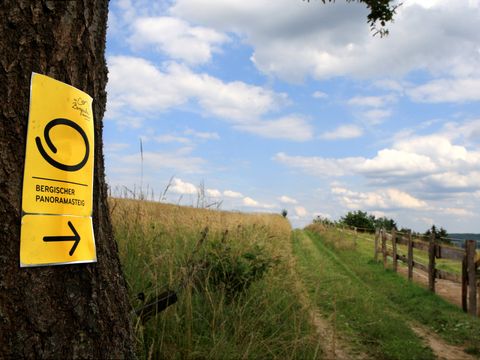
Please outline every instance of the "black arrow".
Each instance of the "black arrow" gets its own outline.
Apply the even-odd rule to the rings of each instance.
[[[50,242],[69,241],[75,241],[69,253],[71,257],[74,253],[81,239],[78,233],[73,225],[69,220],[68,224],[74,235],[72,236],[47,236],[43,237],[43,241],[46,242]]]

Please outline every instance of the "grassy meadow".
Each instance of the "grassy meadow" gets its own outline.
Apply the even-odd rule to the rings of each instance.
[[[339,314],[337,325],[354,339],[358,339],[361,347],[367,345],[369,353],[375,358],[385,356],[392,359],[431,359],[431,352],[420,343],[411,330],[412,325],[418,324],[425,327],[430,332],[437,334],[447,343],[458,345],[467,352],[480,357],[480,320],[463,313],[461,309],[417,284],[412,283],[390,270],[383,270],[383,264],[373,261],[373,235],[362,234],[330,228],[324,228],[317,225],[307,228],[306,232],[294,234],[294,244],[295,252],[304,263],[303,277],[307,281],[313,277],[310,290],[315,291],[319,306],[324,308],[326,313],[332,310],[332,299],[337,298],[336,309]],[[315,262],[320,265],[313,270],[307,268],[313,262],[308,260],[308,256],[317,256]],[[308,234],[308,246],[318,251],[306,250],[303,244]],[[332,279],[332,286],[326,286],[327,279]],[[349,297],[353,302],[346,302]]]
[[[289,221],[278,214],[249,214],[180,206],[146,201],[109,198],[114,230],[133,308],[140,311],[133,314],[139,359],[397,359],[434,359],[439,355],[430,348],[427,340],[416,333],[415,328],[421,327],[425,332],[435,334],[440,340],[480,358],[480,320],[464,314],[460,309],[390,270],[384,270],[382,262],[373,261],[373,236],[313,224],[304,230],[292,230]],[[167,291],[174,291],[179,300],[164,311],[147,315],[146,307]],[[425,254],[417,253],[419,261]],[[451,270],[454,264],[445,264]]]
[[[128,284],[133,307],[138,308],[167,289],[177,291],[179,301],[148,321],[142,321],[140,317],[135,317],[140,357],[149,359],[154,358],[180,359],[197,358],[227,359],[232,358],[266,358],[301,359],[322,358],[318,337],[311,323],[307,309],[299,301],[297,294],[292,289],[296,288],[290,241],[291,228],[288,221],[279,215],[234,213],[178,206],[153,202],[111,198],[110,203],[114,230],[124,271]]]

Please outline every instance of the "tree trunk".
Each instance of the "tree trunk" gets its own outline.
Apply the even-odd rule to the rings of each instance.
[[[108,0],[44,1],[36,0],[4,0],[0,5],[0,160],[0,215],[2,219],[0,230],[0,358],[131,358],[135,356],[128,298],[110,222],[107,199],[102,148],[102,122],[106,101],[107,68],[104,56],[108,7]],[[83,90],[94,98],[93,109],[95,125],[95,166],[93,205],[93,221],[98,263],[28,268],[19,268],[19,252],[22,186],[29,107],[30,80],[32,72],[44,74]]]

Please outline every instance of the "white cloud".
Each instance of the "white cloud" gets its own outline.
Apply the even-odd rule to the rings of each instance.
[[[164,69],[160,70],[151,63],[141,58],[119,56],[109,57],[109,81],[108,85],[109,101],[109,108],[108,117],[114,119],[120,114],[129,113],[133,111],[149,114],[155,114],[183,104],[191,100],[196,100],[206,115],[217,117],[230,123],[236,129],[269,138],[278,138],[299,141],[311,140],[313,131],[311,126],[302,117],[289,115],[273,120],[265,120],[268,114],[278,109],[287,99],[286,95],[268,90],[258,86],[250,85],[240,81],[224,82],[205,73],[199,74],[193,72],[185,66],[174,63],[167,64]],[[200,134],[210,138],[213,134]]]
[[[230,190],[225,190],[223,193],[224,196],[230,198],[241,198],[244,196],[241,193]]]
[[[391,95],[385,95],[383,96],[356,96],[348,100],[348,105],[367,107],[374,107],[376,108],[385,106],[395,100],[395,97]]]
[[[428,9],[433,7],[440,2],[437,0],[410,0],[401,5],[404,6],[410,6],[414,5],[421,6],[424,8]]]
[[[327,98],[328,96],[328,94],[324,92],[320,91],[315,91],[312,95],[312,97],[319,99]]]
[[[211,60],[212,52],[218,51],[219,46],[228,41],[228,36],[209,28],[198,26],[191,26],[186,22],[180,19],[171,17],[148,17],[137,19],[132,26],[132,34],[128,41],[134,49],[142,49],[153,46],[159,51],[165,53],[175,59],[179,59],[193,65],[205,63]]]
[[[188,92],[197,97],[201,106],[213,115],[236,122],[244,123],[248,120],[253,119],[258,119],[267,113],[277,108],[286,98],[286,94],[277,94],[271,91],[258,86],[249,85],[240,81],[225,83],[220,80],[205,74],[198,75],[191,72],[184,68],[175,67],[173,74],[181,86]]]
[[[448,214],[460,217],[471,217],[476,215],[471,211],[461,208],[442,208],[444,209],[439,209],[439,212],[446,214]]]
[[[474,78],[464,78],[442,79],[433,80],[425,84],[411,88],[406,91],[407,95],[414,101],[431,103],[450,102],[459,103],[473,101],[480,101],[480,77]]]
[[[463,123],[455,122],[449,122],[444,125],[441,131],[441,135],[452,140],[462,141],[466,146],[471,145],[478,145],[480,142],[480,119],[474,119]]]
[[[408,83],[406,83],[403,81],[388,79],[380,79],[382,80],[378,80],[374,81],[374,85],[379,88],[385,90],[392,91],[398,94],[403,94],[405,88],[408,87]]]
[[[371,109],[373,110],[366,111],[362,113],[362,117],[365,119],[367,124],[372,125],[377,125],[381,124],[384,120],[390,116],[392,112],[388,109]]]
[[[347,172],[347,170],[353,167],[356,163],[364,161],[364,158],[360,157],[352,157],[340,159],[317,157],[295,156],[291,156],[281,152],[275,155],[273,159],[286,165],[291,167],[298,168],[306,172],[306,173],[322,177],[339,176],[344,176]]]
[[[404,192],[397,189],[387,189],[387,190],[379,192],[390,201],[392,207],[406,208],[409,209],[423,208],[427,206],[427,203],[414,197],[409,194]]]
[[[109,97],[109,103],[116,108],[131,108],[137,111],[162,111],[181,104],[192,98],[198,100],[202,107],[211,114],[233,121],[253,118],[256,119],[279,106],[286,95],[275,93],[257,86],[248,85],[240,81],[225,83],[218,79],[206,74],[198,74],[179,64],[169,63],[162,71],[148,61],[140,58],[121,56],[109,57],[109,81],[108,85]]]
[[[338,2],[334,4],[309,3],[286,0],[269,1],[265,0],[239,2],[235,0],[225,0],[219,3],[206,0],[178,0],[171,10],[172,14],[213,28],[220,32],[232,31],[240,35],[243,41],[255,48],[251,59],[262,72],[297,82],[307,75],[320,79],[338,76],[349,76],[377,78],[384,76],[397,77],[414,70],[426,70],[437,76],[444,74],[467,77],[480,72],[480,58],[478,54],[479,32],[474,31],[480,19],[477,2],[464,1],[437,1],[429,8],[419,5],[418,1],[398,9],[394,23],[388,24],[390,35],[384,38],[373,37],[366,23],[367,10],[364,4]]]
[[[476,190],[480,188],[480,172],[475,171],[473,172],[469,172],[465,175],[457,172],[445,172],[441,173],[433,174],[425,178],[425,182],[429,187],[446,192],[471,192]]]
[[[296,206],[294,207],[295,213],[298,217],[304,217],[308,216],[308,211],[304,208],[306,207],[300,206]]]
[[[476,119],[462,123],[447,123],[446,128],[447,134],[448,134],[455,130],[454,134],[458,134],[458,136],[463,136],[469,138],[480,137],[480,119]]]
[[[185,102],[187,98],[182,89],[175,83],[175,79],[167,73],[159,71],[155,66],[146,60],[139,58],[122,56],[108,57],[109,71],[109,81],[107,85],[107,90],[109,95],[108,104],[109,117],[114,118],[125,111],[162,111]]]
[[[198,190],[196,186],[190,183],[182,181],[182,180],[178,178],[174,178],[171,185],[169,189],[170,190],[175,193],[180,194],[197,194]]]
[[[296,141],[306,141],[313,138],[313,129],[310,124],[300,117],[294,116],[289,116],[278,119],[266,121],[267,120],[251,122],[233,126],[240,130],[259,135],[266,138],[286,139]]]
[[[218,198],[222,196],[222,194],[219,190],[215,189],[206,189],[206,194],[209,196],[213,197]]]
[[[285,204],[297,204],[298,202],[298,201],[292,198],[285,195],[282,196],[277,199],[282,203]]]
[[[373,177],[382,176],[396,177],[401,176],[416,176],[424,174],[427,174],[436,170],[437,166],[431,158],[423,154],[411,151],[403,151],[395,148],[393,149],[383,149],[377,152],[376,156],[370,159],[365,159],[354,166],[353,169],[358,173]]]
[[[344,206],[350,209],[384,210],[393,209],[419,209],[427,207],[427,203],[414,197],[406,192],[393,188],[385,189],[381,189],[371,192],[359,192],[351,191],[345,188],[335,187],[331,189],[333,194],[337,196]]]
[[[446,137],[439,135],[431,135],[429,136],[420,136],[410,139],[406,139],[398,142],[394,146],[401,151],[412,153],[420,154],[428,157],[437,163],[439,168],[441,168],[445,171],[451,169],[459,169],[461,170],[477,168],[480,166],[480,152],[476,151],[468,150],[465,146],[453,144],[451,140]]]
[[[320,138],[327,140],[348,139],[355,138],[359,137],[363,135],[363,130],[359,126],[353,125],[343,125],[341,126],[340,126],[334,130],[329,132],[326,132],[320,135]]]
[[[249,197],[244,197],[242,203],[246,206],[252,207],[256,207],[260,205],[261,204],[257,201]]]
[[[378,178],[411,179],[415,177],[425,177],[450,171],[456,171],[462,173],[474,171],[480,171],[480,152],[468,149],[463,146],[455,145],[446,137],[438,135],[429,135],[400,140],[394,143],[392,147],[379,150],[373,158],[355,157],[348,157],[339,159],[318,157],[290,156],[284,153],[278,153],[274,159],[289,166],[300,169],[313,175],[326,176],[364,175],[369,178]]]
[[[347,105],[359,107],[364,109],[367,108],[370,110],[365,110],[360,113],[360,116],[365,123],[369,125],[379,125],[387,118],[391,115],[392,111],[385,107],[393,102],[397,100],[396,96],[392,94],[376,96],[356,96],[348,100]]]
[[[275,208],[276,206],[272,204],[261,203],[261,202],[255,200],[250,197],[244,197],[242,201],[242,204],[245,206],[260,209],[265,210],[269,210]]]

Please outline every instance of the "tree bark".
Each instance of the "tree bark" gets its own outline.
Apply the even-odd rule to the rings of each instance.
[[[44,1],[34,0],[5,0],[0,5],[0,163],[0,302],[0,358],[131,358],[135,356],[128,297],[110,221],[104,172],[102,133],[102,120],[106,103],[107,68],[104,56],[108,7],[108,0]],[[98,263],[90,264],[25,268],[19,268],[19,253],[22,187],[29,106],[30,81],[32,72],[44,74],[83,90],[94,98],[93,109],[95,125],[95,162],[93,218]]]

